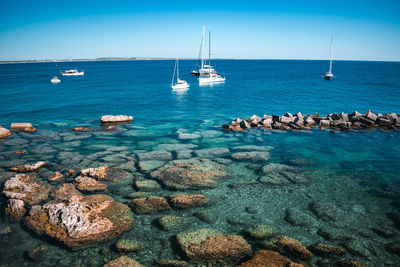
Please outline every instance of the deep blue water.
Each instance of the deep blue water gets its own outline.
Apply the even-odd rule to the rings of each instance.
[[[189,156],[197,161],[201,148],[228,148],[231,154],[208,157],[224,165],[231,178],[219,183],[215,189],[200,190],[214,202],[211,207],[188,210],[174,210],[169,214],[186,217],[191,221],[190,227],[167,232],[160,230],[153,222],[164,214],[135,215],[135,227],[121,237],[144,242],[147,248],[139,252],[117,253],[112,245],[116,239],[89,249],[73,252],[48,239],[39,237],[25,228],[23,223],[10,222],[4,215],[5,197],[0,198],[0,230],[11,227],[11,233],[0,236],[0,266],[52,266],[56,263],[61,266],[99,266],[121,255],[127,255],[151,267],[159,258],[186,259],[176,250],[173,236],[182,231],[206,227],[218,229],[226,234],[243,234],[243,230],[254,224],[267,224],[275,227],[283,234],[300,240],[306,247],[318,242],[346,247],[346,253],[342,258],[329,260],[333,265],[344,259],[356,260],[374,266],[398,266],[399,257],[386,249],[387,244],[398,241],[400,235],[399,226],[387,214],[400,212],[400,131],[370,130],[336,131],[315,129],[311,131],[278,131],[250,130],[246,132],[223,132],[220,126],[237,117],[249,117],[253,115],[295,113],[299,111],[304,114],[317,112],[321,114],[372,110],[379,113],[400,112],[400,62],[369,62],[335,61],[333,66],[334,80],[325,82],[321,76],[328,68],[328,61],[258,60],[215,60],[216,69],[227,77],[224,84],[199,87],[196,77],[190,77],[196,61],[180,60],[180,78],[189,82],[190,89],[181,93],[172,92],[170,85],[175,61],[76,62],[0,65],[0,125],[9,128],[11,122],[32,122],[39,130],[34,133],[17,132],[5,139],[0,140],[0,184],[14,175],[7,168],[44,159],[53,164],[34,174],[44,182],[55,169],[65,172],[69,168],[79,169],[104,165],[119,168],[128,162],[135,161],[135,170],[130,170],[125,179],[120,181],[105,181],[110,187],[105,193],[122,202],[128,202],[130,194],[138,190],[133,185],[135,180],[150,179],[149,173],[139,168],[137,153],[165,149],[164,144],[173,144],[173,158],[177,159],[180,151],[177,147],[190,145]],[[311,183],[288,186],[269,186],[260,182],[263,176],[260,168],[270,163],[286,164],[311,177]],[[270,159],[266,162],[234,161],[230,155],[243,145],[271,146]],[[119,114],[132,115],[135,122],[117,126],[116,131],[104,131],[100,128],[99,117],[106,114]],[[334,214],[345,214],[336,220],[326,221],[318,217],[310,207],[315,202],[330,203],[335,209]],[[84,77],[61,77],[61,84],[51,84],[50,79],[61,71],[73,68],[86,71]],[[289,208],[309,219],[307,226],[294,226],[286,217]],[[321,229],[340,232],[347,237],[343,240],[329,240],[319,234]],[[38,245],[46,246],[46,251],[36,262],[25,255]],[[193,213],[204,210],[211,211],[215,219],[206,222],[198,219]],[[95,130],[87,133],[73,133],[72,126],[87,126]],[[165,196],[177,193],[163,188],[151,194]],[[195,134],[191,140],[179,138],[180,133]],[[255,253],[261,244],[249,240]],[[382,235],[375,229],[383,227],[390,234]],[[316,264],[323,258],[317,257],[305,264]],[[55,188],[64,182],[74,182],[70,179],[50,185]],[[24,149],[28,153],[16,155],[15,151]],[[255,212],[246,212],[250,206]]]

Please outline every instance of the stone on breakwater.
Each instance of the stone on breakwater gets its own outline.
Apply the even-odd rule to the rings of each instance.
[[[131,200],[129,204],[135,213],[142,214],[148,214],[158,212],[162,212],[171,210],[170,206],[167,201],[164,197],[153,196],[149,196],[149,197],[142,198],[138,198]]]
[[[39,161],[33,164],[28,164],[22,165],[15,167],[10,168],[11,171],[20,172],[25,172],[34,171],[44,166],[47,163],[44,161]]]
[[[175,208],[184,209],[188,208],[199,207],[207,205],[210,201],[210,199],[206,196],[202,194],[179,194],[174,196],[170,199],[170,201],[171,205]]]
[[[0,127],[0,138],[4,138],[9,136],[10,134],[11,136],[11,131],[10,131],[7,129],[1,126]]]
[[[133,121],[133,117],[132,116],[120,115],[103,115],[100,119],[101,122],[104,123],[109,123],[126,122]]]
[[[47,185],[42,185],[31,181],[34,177],[30,175],[24,174],[16,174],[15,176],[5,182],[4,187],[3,193],[7,198],[12,199],[19,199],[25,202],[30,205],[34,205],[46,199],[47,199],[50,189]]]
[[[306,265],[296,263],[274,251],[266,250],[259,250],[251,259],[239,265],[238,267],[306,267]]]
[[[106,264],[103,265],[103,267],[145,267],[145,265],[143,265],[135,260],[129,257],[125,256],[122,256],[113,260],[112,260]]]
[[[206,228],[202,228],[195,231],[180,233],[176,236],[177,241],[182,251],[183,251],[187,258],[195,260],[204,260],[227,259],[237,259],[242,258],[251,252],[251,247],[241,236],[235,235],[224,235],[218,230]]]
[[[168,188],[173,189],[180,190],[193,189],[212,188],[216,182],[218,180],[228,176],[228,174],[225,170],[224,166],[215,162],[205,159],[196,160],[178,160],[170,162],[159,169],[150,173],[151,177],[160,181]]]
[[[113,201],[111,197],[104,195],[91,195],[89,196],[72,196],[68,202],[60,202],[58,203],[50,202],[41,206],[38,205],[31,208],[27,221],[27,225],[39,235],[46,235],[56,240],[73,249],[84,247],[90,244],[102,242],[113,238],[130,229],[134,221],[132,213],[128,206],[118,202]]]

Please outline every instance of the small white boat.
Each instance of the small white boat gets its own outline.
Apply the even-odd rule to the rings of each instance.
[[[189,88],[189,84],[186,81],[179,79],[179,63],[178,59],[176,59],[173,75],[171,83],[171,88],[174,90],[185,90]],[[175,84],[174,83],[175,77],[175,73],[177,74],[176,76],[177,80]]]
[[[61,80],[56,76],[54,76],[50,81],[52,82],[50,83],[56,84],[61,82]]]
[[[324,73],[322,76],[325,80],[329,80],[333,79],[334,75],[332,73],[332,65],[333,49],[333,36],[332,34],[331,41],[330,58],[329,72]]]
[[[63,76],[82,76],[84,75],[84,71],[80,71],[80,72],[76,69],[70,69],[72,70],[67,70],[63,72],[62,73]]]

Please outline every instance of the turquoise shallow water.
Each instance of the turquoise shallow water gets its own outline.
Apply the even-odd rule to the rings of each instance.
[[[225,74],[228,82],[219,85],[199,87],[196,79],[188,74],[194,66],[195,61],[180,61],[182,77],[192,85],[187,92],[180,94],[172,92],[169,87],[174,61],[91,62],[24,64],[0,64],[0,125],[8,127],[11,122],[22,121],[31,122],[40,130],[34,133],[20,132],[0,141],[0,180],[2,184],[15,174],[8,171],[9,167],[44,160],[54,164],[35,173],[43,182],[55,170],[79,169],[104,165],[120,168],[125,162],[136,161],[135,168],[129,170],[123,179],[105,182],[109,187],[105,193],[126,204],[129,195],[137,191],[133,185],[136,180],[150,179],[150,175],[138,167],[137,153],[165,149],[172,150],[173,160],[178,158],[183,146],[191,148],[184,155],[196,159],[205,157],[224,165],[229,175],[214,188],[186,192],[202,192],[212,200],[212,206],[185,210],[174,210],[168,214],[184,216],[190,220],[190,226],[169,232],[161,230],[154,221],[168,213],[157,213],[150,215],[135,215],[135,226],[121,237],[144,242],[146,248],[137,252],[121,253],[115,250],[113,244],[118,238],[91,248],[73,252],[53,241],[36,235],[20,223],[11,222],[4,216],[5,198],[1,198],[0,228],[11,227],[11,232],[3,235],[0,242],[0,259],[3,266],[66,266],[70,265],[99,266],[121,255],[127,255],[150,267],[159,258],[184,259],[182,253],[177,250],[174,236],[181,231],[206,227],[218,229],[227,234],[242,234],[250,225],[265,224],[277,227],[280,233],[299,240],[306,246],[321,242],[345,247],[347,253],[340,259],[330,260],[335,263],[343,259],[352,259],[375,266],[397,266],[400,257],[386,250],[387,243],[398,241],[400,232],[388,214],[399,212],[400,182],[400,132],[379,130],[339,131],[274,131],[250,130],[244,133],[222,131],[221,125],[237,117],[299,111],[304,114],[317,112],[321,114],[373,110],[377,112],[400,112],[399,82],[400,64],[385,62],[334,62],[335,81],[326,82],[320,76],[327,68],[327,61],[266,61],[222,60],[216,62],[218,70]],[[263,175],[261,168],[270,163],[286,164],[309,178],[308,182],[274,186],[261,182]],[[270,159],[264,162],[240,161],[230,158],[237,148],[246,144],[260,148],[270,146]],[[115,131],[102,131],[98,118],[105,114],[123,114],[135,116],[134,122],[117,126]],[[53,85],[48,81],[62,69],[76,68],[85,70],[85,77],[62,77],[59,85]],[[328,206],[335,218],[330,220],[321,219],[313,207],[317,202]],[[208,148],[228,148],[230,153],[217,156],[198,152]],[[34,260],[27,253],[38,245],[46,246],[45,252]],[[96,131],[76,133],[69,129],[74,126],[88,126]],[[339,233],[346,238],[327,239],[323,231]],[[163,188],[151,194],[168,196],[176,192]],[[307,221],[302,225],[294,225],[287,213],[294,213],[296,220]],[[195,134],[193,139],[180,139],[179,133]],[[261,245],[248,238],[255,253]],[[309,264],[319,264],[323,257],[315,257]],[[199,220],[198,212],[207,213],[209,218]],[[26,154],[14,154],[15,150],[27,150]],[[387,234],[380,233],[377,228],[386,228]],[[62,182],[73,182],[72,178]]]

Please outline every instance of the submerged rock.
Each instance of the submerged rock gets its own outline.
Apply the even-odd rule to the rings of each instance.
[[[138,165],[139,165],[140,170],[143,172],[147,172],[152,171],[156,169],[157,169],[162,166],[166,163],[165,161],[155,160],[147,160],[143,161],[139,161]]]
[[[325,221],[337,221],[341,219],[342,215],[339,209],[333,204],[328,202],[319,201],[315,201],[310,205],[310,209],[316,216],[318,218]]]
[[[313,258],[313,255],[299,240],[285,236],[277,236],[279,237],[275,237],[268,241],[263,243],[266,248],[269,249],[275,250],[284,255],[286,255],[293,258],[305,260],[309,260]]]
[[[76,189],[75,185],[70,183],[66,183],[60,186],[51,193],[51,197],[55,200],[60,202],[64,201],[68,201],[72,196],[79,196],[82,194]]]
[[[157,170],[150,173],[151,177],[160,181],[169,189],[183,190],[188,189],[196,189],[209,188],[213,187],[216,181],[225,177],[228,175],[223,165],[217,163],[206,159],[201,159],[199,160],[177,160],[169,163]]]
[[[202,158],[206,158],[221,157],[229,155],[230,152],[228,148],[220,147],[216,147],[218,148],[209,148],[197,150],[195,152],[196,156]]]
[[[202,137],[198,134],[192,133],[179,133],[178,135],[178,139],[183,140],[192,140],[201,138]]]
[[[181,229],[188,225],[189,221],[187,218],[176,216],[166,215],[168,216],[164,216],[159,219],[158,222],[162,229],[166,231],[170,231],[176,229]]]
[[[113,201],[111,197],[104,195],[92,195],[88,196],[72,196],[68,202],[48,203],[41,206],[38,205],[31,208],[27,221],[27,225],[39,235],[46,235],[59,241],[65,245],[73,249],[83,247],[90,244],[102,242],[113,238],[130,229],[134,221],[133,215],[128,206],[118,202]]]
[[[107,176],[107,174],[109,170],[108,166],[100,166],[102,167],[93,168],[89,168],[81,170],[81,174],[84,176],[89,176],[98,180],[105,180]]]
[[[122,122],[126,122],[133,121],[133,117],[132,116],[120,115],[103,115],[100,119],[101,122],[104,123],[111,123]]]
[[[188,208],[199,207],[207,205],[210,201],[210,199],[206,196],[202,194],[180,194],[172,197],[170,200],[171,205],[175,208],[183,209]]]
[[[7,198],[14,199],[19,199],[25,202],[30,205],[34,205],[46,199],[49,195],[50,189],[47,185],[43,185],[33,182],[32,183],[33,176],[25,174],[16,174],[15,176],[5,182],[4,187],[3,193]]]
[[[237,259],[242,258],[251,252],[251,247],[241,236],[235,235],[224,235],[216,229],[203,228],[190,232],[179,233],[176,237],[179,246],[187,258],[197,260],[233,259]]]
[[[285,214],[285,220],[294,226],[308,226],[312,224],[312,218],[309,216],[297,210],[291,208],[287,208]]]
[[[129,257],[125,256],[122,256],[113,260],[112,260],[106,264],[103,265],[103,267],[145,267],[145,265],[143,265],[135,260]]]
[[[155,151],[140,153],[137,154],[138,158],[140,161],[151,160],[164,160],[169,161],[167,160],[172,160],[172,153],[168,151],[164,150],[158,150],[160,151]]]
[[[255,225],[245,230],[245,233],[251,238],[256,240],[265,239],[272,236],[276,235],[278,233],[277,229],[271,226],[267,225]]]
[[[152,180],[137,180],[139,181],[135,181],[135,186],[138,190],[143,191],[156,191],[161,189],[161,186],[156,181]]]
[[[39,161],[33,164],[28,164],[22,165],[15,167],[10,168],[11,171],[20,172],[25,172],[34,171],[44,166],[47,163],[44,161]]]
[[[393,254],[395,254],[399,256],[400,256],[400,241],[396,241],[388,243],[385,247],[387,251]]]
[[[300,173],[298,169],[287,165],[274,163],[270,163],[262,168],[263,176],[259,178],[259,181],[266,184],[275,185],[301,184],[305,184],[310,182],[310,178],[304,174]]]
[[[338,246],[320,243],[317,243],[313,245],[312,244],[311,249],[314,253],[324,257],[336,257],[343,256],[346,252],[344,248]]]
[[[133,252],[139,250],[143,247],[143,244],[139,242],[131,240],[125,239],[120,239],[115,243],[115,247],[117,251],[122,252]]]
[[[94,191],[103,191],[107,189],[107,185],[102,183],[101,183],[95,179],[85,176],[78,176],[75,180],[76,187],[81,191],[93,192]]]
[[[90,128],[84,127],[75,127],[74,126],[73,131],[78,132],[85,132],[90,131]]]
[[[285,257],[276,252],[268,250],[259,250],[251,259],[239,265],[238,267],[306,267],[306,265],[296,263]]]
[[[185,261],[179,260],[173,260],[165,259],[163,260],[157,260],[156,262],[156,266],[163,267],[186,267],[190,265]]]
[[[135,213],[142,214],[147,214],[157,212],[169,211],[171,209],[170,206],[167,201],[164,197],[150,196],[149,197],[143,198],[137,198],[132,200],[129,204],[131,206]]]
[[[237,160],[241,160],[260,161],[268,161],[270,157],[270,156],[269,152],[263,151],[251,151],[249,152],[240,152],[234,153],[230,156],[234,159]]]
[[[21,220],[24,215],[26,214],[26,210],[24,206],[24,201],[23,201],[19,199],[9,199],[7,202],[7,206],[5,210],[5,214],[11,217],[16,221],[17,221]]]
[[[11,135],[11,131],[10,131],[7,129],[1,126],[0,127],[0,139],[3,138],[7,137]]]

